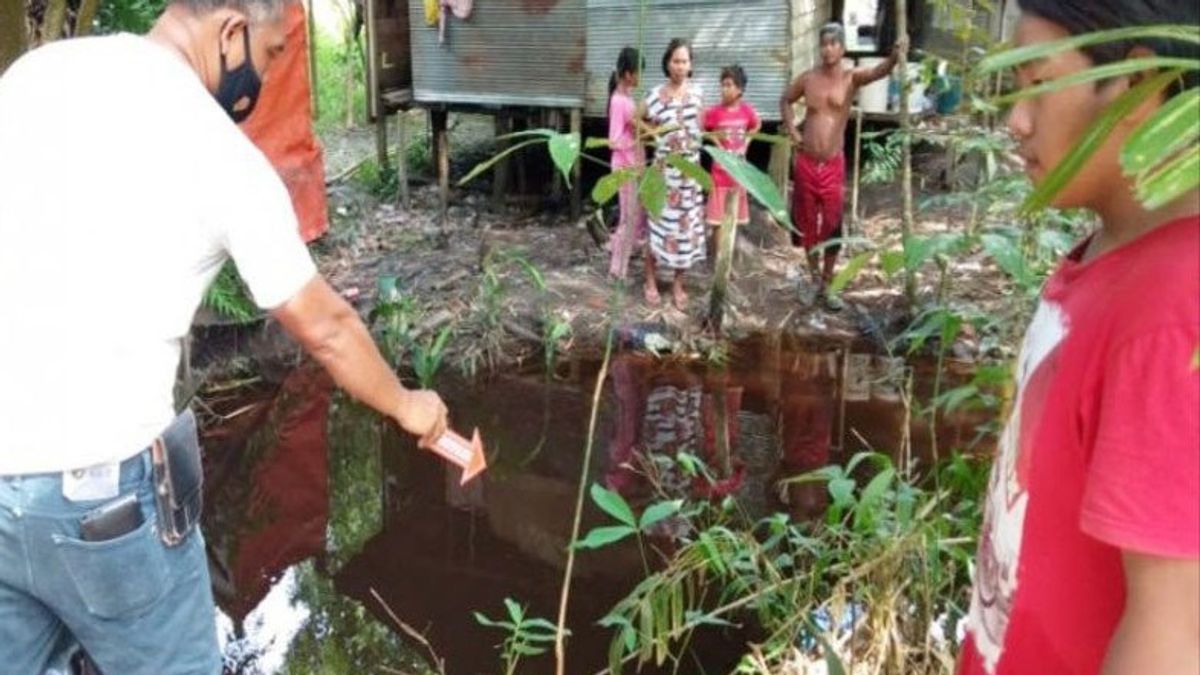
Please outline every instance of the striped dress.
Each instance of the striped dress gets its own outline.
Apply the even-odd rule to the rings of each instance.
[[[666,206],[660,216],[649,218],[651,250],[658,264],[669,269],[686,270],[706,258],[706,238],[704,214],[704,197],[701,186],[678,170],[666,164],[667,157],[672,154],[679,154],[699,165],[702,139],[701,119],[702,101],[699,88],[689,82],[681,99],[671,99],[666,92],[666,85],[657,86],[646,99],[647,116],[654,126],[670,126],[678,128],[660,137],[655,152],[656,166],[663,170],[667,182],[668,194]]]

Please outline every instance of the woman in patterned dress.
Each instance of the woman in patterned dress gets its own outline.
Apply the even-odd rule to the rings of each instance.
[[[649,222],[650,233],[644,293],[647,304],[656,305],[660,302],[655,269],[659,266],[674,270],[673,302],[678,309],[685,310],[688,300],[683,281],[685,272],[706,257],[706,243],[704,219],[704,196],[700,184],[666,163],[667,157],[675,153],[699,165],[702,136],[701,122],[702,102],[700,88],[691,82],[692,68],[692,47],[688,40],[676,38],[671,41],[662,59],[662,70],[669,80],[650,92],[643,105],[644,118],[657,133],[655,165],[665,176],[668,189],[667,205],[659,215],[650,214]]]

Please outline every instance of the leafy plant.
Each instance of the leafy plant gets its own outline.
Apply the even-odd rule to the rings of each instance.
[[[227,261],[203,296],[202,304],[220,315],[242,324],[255,320],[259,315],[258,308],[250,297],[232,261]]]
[[[555,640],[556,626],[546,619],[527,617],[526,608],[509,598],[505,598],[504,603],[507,613],[507,619],[492,619],[479,612],[474,612],[474,618],[482,626],[506,630],[507,636],[500,646],[505,675],[514,675],[522,659],[543,654]]]
[[[453,330],[453,326],[445,326],[437,335],[420,342],[414,340],[410,348],[413,369],[418,379],[419,385],[422,389],[431,389],[443,359],[447,342]]]

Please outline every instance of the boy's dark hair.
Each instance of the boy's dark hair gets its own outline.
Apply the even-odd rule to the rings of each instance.
[[[644,69],[644,61],[641,57],[639,51],[635,48],[627,46],[620,51],[618,57],[616,67],[610,78],[608,91],[610,98],[616,90],[619,81],[625,74],[629,73],[638,72]]]
[[[670,77],[669,65],[673,54],[677,50],[681,48],[686,48],[690,59],[694,62],[694,55],[692,45],[690,40],[683,38],[673,38],[669,43],[667,48],[663,55],[661,66],[664,76]],[[689,70],[688,77],[693,77],[693,72]]]
[[[1059,25],[1072,35],[1119,28],[1168,24],[1184,25],[1194,27],[1200,23],[1200,2],[1191,0],[1018,0],[1021,11]],[[1159,39],[1136,39],[1103,43],[1081,48],[1097,66],[1124,60],[1133,47],[1144,46],[1160,56],[1200,59],[1200,45],[1190,42]],[[1184,73],[1182,87],[1176,84],[1167,91],[1170,96],[1200,83],[1197,71],[1190,70]]]
[[[732,81],[742,92],[745,92],[748,82],[748,78],[743,68],[739,64],[735,64],[723,68],[720,73],[719,81],[722,82],[727,79]]]

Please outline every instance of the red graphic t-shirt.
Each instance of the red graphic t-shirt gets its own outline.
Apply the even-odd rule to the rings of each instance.
[[[991,475],[960,675],[1097,674],[1125,604],[1125,586],[1120,552],[1125,549],[1172,558],[1200,557],[1200,373],[1195,362],[1200,339],[1200,215],[1168,223],[1118,249],[1081,264],[1078,248],[1048,280],[1016,365],[1018,392]]]
[[[738,154],[744,154],[749,145],[749,132],[760,126],[760,118],[753,106],[743,101],[732,107],[728,107],[722,104],[711,107],[706,110],[703,117],[703,127],[705,131],[718,132],[724,134],[718,142],[722,149]],[[735,182],[721,166],[714,162],[711,173],[716,187],[726,188],[735,186]]]

